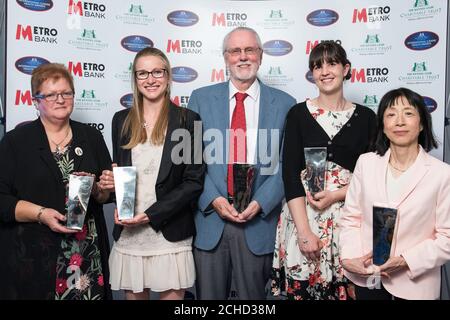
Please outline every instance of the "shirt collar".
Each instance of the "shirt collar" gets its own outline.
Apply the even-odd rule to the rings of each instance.
[[[260,88],[259,80],[257,78],[253,83],[245,92],[246,93],[247,93],[249,97],[255,101],[257,100],[259,94]],[[234,86],[234,85],[230,79],[229,84],[229,100],[231,100],[233,99],[235,94],[240,91]]]

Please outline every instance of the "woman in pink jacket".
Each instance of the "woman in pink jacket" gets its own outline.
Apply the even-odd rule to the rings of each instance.
[[[342,216],[339,223],[341,227],[340,240],[341,258],[346,277],[355,283],[356,299],[439,299],[441,285],[440,266],[450,259],[450,166],[426,153],[438,145],[433,136],[431,117],[421,96],[408,89],[400,88],[389,92],[381,99],[377,115],[378,129],[376,140],[376,152],[363,154],[358,160],[347,194]],[[387,261],[379,265],[373,264],[373,207],[384,207],[397,212],[390,251]]]

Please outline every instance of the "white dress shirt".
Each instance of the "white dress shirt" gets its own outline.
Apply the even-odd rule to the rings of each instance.
[[[259,118],[260,98],[260,85],[258,80],[255,80],[253,84],[244,92],[248,94],[248,96],[244,101],[246,124],[247,148],[247,163],[252,164],[256,164],[257,160],[257,147],[258,125]],[[236,104],[235,94],[240,91],[235,87],[231,81],[229,83],[229,128],[231,128],[231,124],[233,112]]]

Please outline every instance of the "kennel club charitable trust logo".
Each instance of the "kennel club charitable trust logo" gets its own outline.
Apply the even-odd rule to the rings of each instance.
[[[292,26],[295,25],[295,20],[289,18],[288,13],[280,9],[276,9],[278,10],[270,10],[266,15],[263,21],[257,22],[256,25],[265,29],[287,29]]]
[[[293,78],[292,74],[290,74],[286,73],[286,68],[281,68],[283,67],[276,65],[278,66],[270,66],[269,69],[262,74],[262,78],[263,82],[269,85],[280,88],[280,87],[284,87],[293,82],[294,78]]]
[[[75,32],[76,36],[68,41],[68,44],[78,49],[84,50],[97,51],[102,51],[108,48],[109,44],[101,39],[102,38],[95,29],[85,29],[77,30],[76,28]]]
[[[434,73],[431,69],[429,63],[424,61],[420,61],[418,62],[414,62],[410,68],[410,70],[404,74],[399,76],[399,80],[407,84],[431,84],[440,79],[440,73]]]
[[[16,0],[17,4],[24,8],[32,11],[36,11],[40,12],[43,11],[47,11],[53,8],[53,1],[49,0]]]
[[[76,94],[75,101],[75,109],[79,111],[105,111],[108,106],[108,103],[101,99],[98,94],[97,90],[89,89],[83,89],[78,93]]]
[[[388,45],[383,42],[380,34],[378,32],[373,34],[366,34],[362,43],[357,47],[351,48],[351,52],[357,53],[358,55],[365,56],[379,55],[383,55],[388,52],[392,49],[392,45]]]
[[[155,17],[151,16],[147,13],[146,7],[142,4],[132,4],[128,7],[127,11],[121,14],[117,14],[115,17],[116,20],[129,25],[138,25],[147,26],[155,22]]]
[[[115,73],[114,78],[115,78],[122,81],[123,82],[128,84],[131,83],[132,69],[132,62],[130,62],[127,64],[129,65],[123,64],[122,65],[121,71]]]
[[[444,2],[437,0],[409,0],[413,6],[406,11],[401,13],[399,17],[406,19],[410,21],[433,18],[442,12],[442,6],[436,5]]]

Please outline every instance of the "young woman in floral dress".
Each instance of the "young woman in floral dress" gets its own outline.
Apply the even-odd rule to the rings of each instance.
[[[375,113],[369,109],[346,100],[343,93],[343,85],[345,80],[350,78],[351,65],[343,48],[335,42],[327,41],[319,44],[312,51],[309,58],[309,66],[319,92],[319,96],[298,104],[291,109],[287,116],[283,156],[283,177],[287,205],[285,205],[278,224],[274,255],[272,281],[272,294],[277,295],[286,290],[287,299],[348,299],[354,297],[344,276],[339,257],[337,220],[343,206],[346,192],[358,155],[368,151],[375,127]],[[304,149],[308,147],[326,147],[325,189],[311,196],[306,179],[306,169]]]

